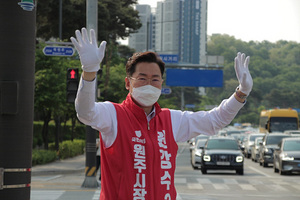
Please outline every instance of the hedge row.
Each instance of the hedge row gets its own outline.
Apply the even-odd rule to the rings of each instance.
[[[63,159],[73,157],[77,155],[80,155],[84,153],[85,145],[85,140],[75,139],[72,141],[68,140],[63,142],[59,144],[59,148],[58,155],[60,159]],[[56,144],[52,143],[48,145],[50,150],[55,150],[55,145]]]
[[[49,150],[33,150],[32,155],[32,163],[33,167],[35,165],[44,164],[55,161],[57,159],[63,159],[72,157],[83,154],[84,153],[85,145],[85,140],[76,139],[72,141],[63,141],[63,142],[59,144],[59,151],[57,152],[53,149],[55,149],[55,144],[53,143],[49,144]]]
[[[32,166],[37,165],[43,164],[55,161],[57,158],[57,153],[55,151],[41,150],[33,150],[32,153]]]
[[[41,121],[34,121],[33,134],[33,148],[35,148],[38,146],[42,146],[43,144],[42,132],[43,126],[43,122]],[[72,136],[72,128],[71,123],[67,123],[67,124],[62,123],[61,128],[61,130],[60,141],[69,140],[71,140]],[[86,126],[82,124],[78,124],[78,122],[75,127],[74,132],[73,138],[80,139],[85,139],[85,135],[86,129],[85,131]],[[48,139],[49,143],[51,143],[55,141],[55,126],[54,122],[50,122],[48,128]]]

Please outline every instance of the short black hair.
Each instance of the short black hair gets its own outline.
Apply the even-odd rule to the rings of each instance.
[[[133,56],[129,58],[126,64],[126,73],[128,77],[131,77],[134,72],[135,72],[137,64],[143,62],[154,63],[158,64],[158,65],[160,69],[162,77],[163,76],[165,68],[165,64],[157,53],[149,51],[145,52],[134,53]]]

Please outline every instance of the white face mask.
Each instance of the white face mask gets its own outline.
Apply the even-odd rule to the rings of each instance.
[[[144,107],[151,106],[159,99],[161,92],[161,90],[151,85],[147,85],[136,88],[133,88],[131,96],[142,106],[146,106]]]

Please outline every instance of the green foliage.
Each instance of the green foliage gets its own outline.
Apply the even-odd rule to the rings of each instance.
[[[62,159],[70,158],[84,153],[85,144],[85,140],[80,140],[76,139],[72,141],[67,140],[59,144],[59,151],[57,152],[53,149],[55,149],[55,144],[51,143],[49,146],[51,150],[40,150],[34,149],[32,152],[32,166],[37,165],[49,163],[55,161],[57,158]]]
[[[32,166],[43,164],[44,164],[55,161],[57,158],[57,153],[55,151],[43,150],[33,150],[32,153]]]
[[[124,38],[129,36],[129,34],[134,32],[141,27],[140,20],[138,16],[138,12],[133,7],[137,2],[137,0],[102,0],[98,2],[98,22],[99,26],[98,37],[100,41],[104,40],[108,41],[112,39],[114,41],[119,38]],[[37,1],[37,37],[42,38],[47,40],[51,38],[59,38],[59,1],[55,0],[50,0],[48,1]],[[69,40],[70,36],[74,36],[76,30],[86,26],[86,0],[64,0],[62,3],[62,28],[63,26],[62,35],[62,40]]]
[[[86,140],[82,140],[76,139],[72,141],[68,140],[66,141],[64,141],[59,144],[59,148],[58,155],[60,159],[64,159],[69,158],[79,155],[80,155],[84,153],[85,141]],[[54,149],[56,144],[52,143],[48,145],[50,149]]]
[[[60,141],[69,140],[73,139],[71,138],[82,139],[84,140],[85,138],[86,133],[85,132],[86,126],[82,124],[77,124],[75,127],[74,134],[72,137],[72,129],[71,131],[72,126],[71,123],[65,123],[67,124],[62,124],[62,131],[60,137]],[[43,126],[43,122],[41,121],[34,121],[33,130],[33,148],[40,147],[43,145],[42,130]],[[55,141],[55,124],[52,122],[50,122],[49,125],[48,130],[49,128],[49,133],[48,137],[49,143],[51,143]]]
[[[279,41],[275,43],[271,43],[267,41],[259,42],[250,41],[249,43],[238,40],[231,36],[218,34],[211,36],[208,42],[207,47],[208,55],[223,55],[225,60],[224,69],[224,88],[207,88],[208,98],[214,99],[217,104],[224,98],[226,98],[233,93],[235,88],[238,84],[234,68],[234,58],[237,52],[243,52],[251,57],[249,68],[251,74],[254,82],[253,89],[244,107],[239,113],[233,122],[250,122],[258,125],[258,116],[262,108],[268,109],[274,107],[289,108],[287,107],[300,108],[300,93],[298,92],[300,87],[300,44],[295,42]]]

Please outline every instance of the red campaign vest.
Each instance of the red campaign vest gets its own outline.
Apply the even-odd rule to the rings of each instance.
[[[156,116],[148,122],[144,110],[137,106],[128,95],[125,101],[121,104],[114,104],[117,115],[118,127],[117,138],[110,148],[105,148],[101,137],[101,189],[100,200],[176,200],[176,192],[174,184],[174,176],[176,164],[176,158],[178,147],[174,139],[172,129],[170,113],[169,109],[161,109],[157,102],[155,105]]]

